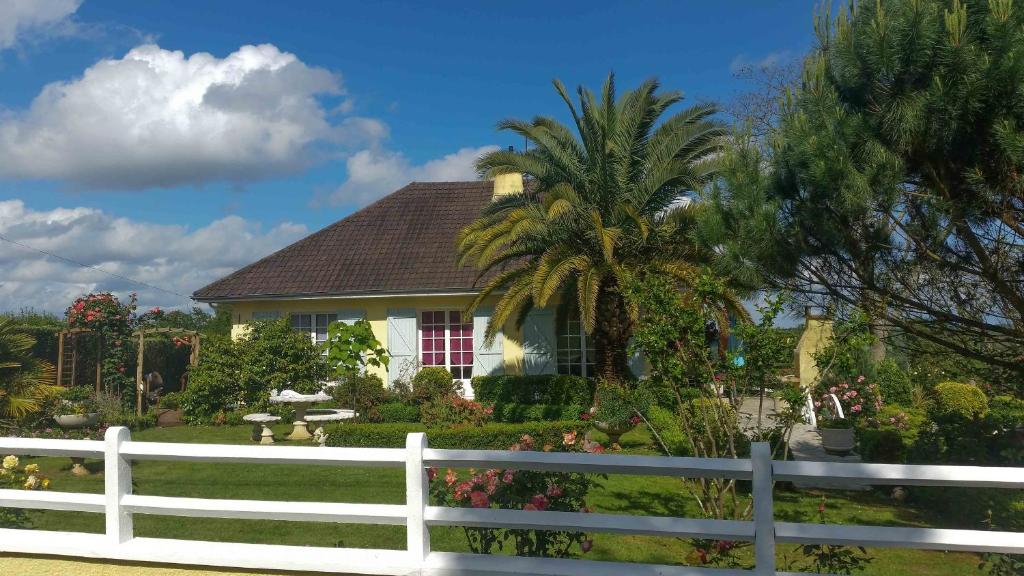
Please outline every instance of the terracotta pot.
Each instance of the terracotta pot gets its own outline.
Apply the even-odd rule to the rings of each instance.
[[[843,455],[852,451],[855,446],[855,437],[853,428],[825,428],[819,427],[818,429],[821,439],[822,446],[827,453],[834,454]]]
[[[70,414],[53,416],[58,426],[64,429],[74,429],[97,426],[98,420],[98,413],[88,413],[84,414]]]
[[[609,424],[604,422],[596,421],[593,424],[594,428],[606,434],[609,439],[609,444],[619,444],[619,441],[622,435],[633,429],[635,425],[629,422],[625,422],[614,424]]]

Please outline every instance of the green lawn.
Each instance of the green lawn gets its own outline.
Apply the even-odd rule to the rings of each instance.
[[[137,494],[191,497],[377,503],[402,503],[404,499],[404,471],[400,469],[307,466],[138,462],[132,470]],[[139,536],[220,541],[399,549],[405,546],[404,527],[185,518],[136,515],[134,532]],[[674,478],[611,476],[590,494],[590,505],[599,512],[644,515],[698,516],[696,504],[681,481]],[[829,493],[829,522],[903,526],[950,526],[957,524],[930,517],[905,505],[897,505],[878,493],[835,493]],[[941,576],[977,573],[976,555],[905,550],[871,550],[875,560],[864,574]],[[671,538],[637,537],[597,534],[589,559],[672,564],[686,564],[691,548],[686,541]],[[240,427],[184,427],[146,430],[132,435],[135,440],[150,441],[248,444],[249,427]],[[51,490],[102,493],[102,474],[79,478],[70,474],[68,458],[33,458],[53,481]],[[776,489],[777,519],[790,521],[816,521],[821,492]],[[102,532],[104,519],[97,514],[50,511],[31,512],[34,529]],[[466,551],[462,529],[444,528],[431,530],[433,550]],[[646,439],[642,433],[633,433],[622,441],[628,452],[643,452]],[[792,545],[779,545],[780,566],[788,566],[788,559],[797,558]],[[101,471],[102,461],[88,463],[93,470]],[[288,426],[279,426],[276,430],[281,438]],[[745,548],[740,555],[748,559],[751,551]]]

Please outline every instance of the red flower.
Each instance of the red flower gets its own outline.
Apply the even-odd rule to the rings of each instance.
[[[502,476],[502,482],[506,484],[511,484],[513,481],[515,473],[513,470],[506,470]]]
[[[550,503],[547,497],[541,494],[536,494],[531,499],[531,504],[538,510],[542,511],[547,509]]]
[[[591,418],[591,414],[589,412],[585,412],[580,414],[580,419],[586,421],[590,419]]]
[[[471,506],[475,508],[485,508],[489,507],[489,502],[488,495],[484,492],[477,490],[470,493]]]
[[[427,469],[427,474],[429,481],[433,481],[436,477],[438,473],[438,472],[437,468],[433,467],[431,467]]]
[[[445,480],[447,485],[450,486],[454,484],[457,480],[457,473],[453,470],[449,468],[446,475]]]
[[[523,505],[522,509],[525,511],[538,511],[538,509],[535,505],[531,503],[528,503]]]

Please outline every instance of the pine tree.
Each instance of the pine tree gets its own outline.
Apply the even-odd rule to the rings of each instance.
[[[794,290],[812,303],[859,307],[872,316],[876,326],[885,326],[943,346],[952,351],[1016,371],[1024,371],[1024,7],[1007,0],[965,2],[932,0],[872,0],[853,3],[833,20],[827,11],[816,17],[817,46],[805,61],[800,86],[785,94],[778,126],[768,135],[766,147],[753,146],[743,137],[727,154],[722,176],[708,195],[708,211],[700,226],[702,237],[722,254],[717,265],[743,281]]]

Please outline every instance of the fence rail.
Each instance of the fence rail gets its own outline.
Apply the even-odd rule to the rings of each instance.
[[[751,459],[716,459],[524,452],[429,449],[423,433],[409,434],[406,449],[238,446],[132,442],[126,428],[110,428],[103,441],[0,438],[0,454],[104,458],[104,494],[0,490],[0,507],[103,513],[106,518],[105,534],[0,529],[0,552],[62,555],[119,560],[176,563],[241,568],[403,575],[516,574],[614,576],[624,573],[655,576],[779,576],[775,564],[776,543],[814,543],[982,552],[1024,553],[1024,533],[1006,532],[774,522],[773,482],[821,478],[859,480],[867,483],[1024,489],[1024,468],[1001,468],[772,461],[767,443],[753,444]],[[511,468],[549,471],[752,480],[753,521],[737,521],[579,513],[435,507],[428,504],[427,467]],[[206,499],[136,495],[132,493],[131,462],[144,460],[196,462],[404,467],[406,471],[406,503],[401,505]],[[429,526],[540,529],[753,541],[756,567],[750,571],[564,559],[504,557],[498,562],[488,556],[430,551]],[[406,550],[378,550],[225,543],[134,537],[132,519],[137,514],[215,518],[397,525],[406,527]]]

